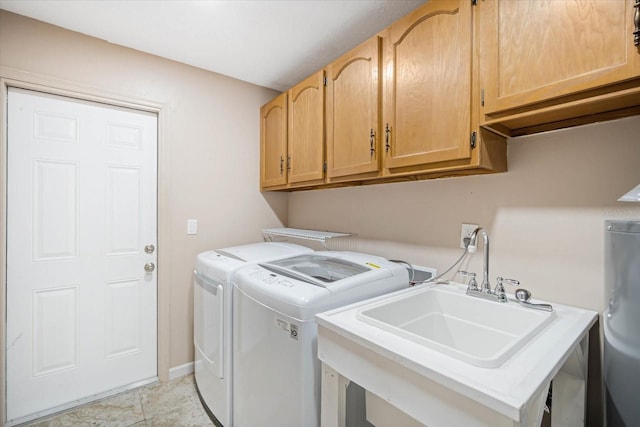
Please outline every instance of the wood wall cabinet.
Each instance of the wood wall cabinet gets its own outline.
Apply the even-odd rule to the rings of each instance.
[[[380,33],[327,66],[327,101],[325,114],[324,69],[318,72],[262,108],[262,136],[261,187],[267,189],[301,189],[506,171],[506,137],[545,131],[640,113],[640,47],[634,41],[634,31],[640,43],[640,0],[430,0]]]
[[[261,119],[260,131],[261,135],[261,164],[260,187],[267,190],[276,190],[324,184],[324,71],[319,71],[261,107],[260,113]]]
[[[470,137],[472,132],[471,125],[472,19],[470,0],[432,0],[388,27],[384,42],[384,83],[383,144],[384,150],[383,163],[386,175],[419,170],[429,170],[439,163],[469,159],[471,155]]]
[[[262,189],[288,190],[374,183],[392,181],[506,171],[506,138],[479,127],[480,99],[477,80],[476,46],[473,33],[475,23],[471,0],[431,0],[419,8],[327,66],[326,115],[322,115],[324,104],[323,71],[318,72],[288,91],[288,152],[285,160],[286,184],[280,180],[280,154],[263,155],[271,163],[271,175],[263,173]],[[326,178],[323,173],[325,128],[327,169]],[[262,141],[263,150],[282,145]],[[262,135],[281,136],[275,130]],[[265,183],[272,174],[274,186]]]
[[[286,168],[287,160],[287,92],[281,94],[271,101],[261,107],[260,112],[260,146],[261,150],[260,177],[260,181],[261,189],[269,189],[273,187],[284,187],[287,183],[287,172]]]
[[[311,185],[324,182],[324,103],[325,99],[324,92],[324,70],[320,70],[296,85],[288,91],[288,186]]]
[[[383,34],[383,127],[382,131],[383,167],[383,180],[408,179],[420,179],[506,171],[506,142],[504,137],[479,127],[479,94],[476,74],[477,62],[474,55],[477,49],[474,36],[474,7],[470,0],[431,0],[424,5],[393,24]]]
[[[336,182],[347,179],[351,180],[371,178],[377,176],[380,170],[379,151],[381,86],[380,84],[381,48],[382,39],[376,35],[327,66],[326,113],[327,178],[328,182]]]
[[[639,13],[634,7],[635,0],[595,0],[573,1],[541,0],[518,1],[506,0],[484,0],[478,4],[477,10],[480,30],[477,35],[480,41],[480,70],[484,101],[481,120],[484,125],[507,135],[518,135],[593,121],[596,114],[637,114],[640,103],[640,52],[634,42],[634,14]]]

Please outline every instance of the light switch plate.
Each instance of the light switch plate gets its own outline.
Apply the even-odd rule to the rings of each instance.
[[[188,219],[187,222],[187,234],[189,235],[193,235],[197,234],[197,219]]]

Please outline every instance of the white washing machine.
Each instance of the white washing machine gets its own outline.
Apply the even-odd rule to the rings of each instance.
[[[296,244],[273,242],[263,242],[244,245],[203,252],[197,256],[194,274],[194,315],[195,379],[200,396],[206,409],[217,420],[217,424],[227,427],[233,426],[232,413],[232,305],[233,286],[232,282],[235,272],[249,262],[266,261],[293,256],[297,254],[314,252],[310,249]]]
[[[320,363],[317,358],[317,328],[315,314],[344,305],[408,287],[409,277],[406,267],[376,256],[350,252],[327,252],[323,251],[245,267],[237,272],[234,290],[234,421],[236,427],[274,426],[285,427],[315,427],[319,425],[320,411]]]

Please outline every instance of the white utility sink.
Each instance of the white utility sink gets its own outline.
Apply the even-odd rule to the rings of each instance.
[[[378,398],[417,421],[427,426],[504,427],[531,427],[540,426],[550,385],[553,379],[554,406],[552,416],[556,421],[572,419],[567,425],[583,425],[584,416],[589,330],[598,317],[595,312],[553,302],[553,313],[523,307],[513,300],[503,303],[465,295],[466,285],[451,282],[447,285],[422,285],[318,314],[318,357],[322,363],[322,427],[337,427],[344,424],[345,390],[347,381],[353,381]],[[404,425],[400,423],[384,422],[379,425]]]
[[[374,305],[367,305],[356,312],[356,318],[368,324],[478,367],[487,368],[496,368],[501,366],[555,318],[555,312],[546,312],[522,307],[514,301],[503,303],[486,300],[461,293],[459,289],[449,289],[443,286],[436,286],[386,299]]]

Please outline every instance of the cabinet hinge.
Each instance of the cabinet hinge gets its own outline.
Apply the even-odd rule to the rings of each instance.
[[[323,163],[323,172],[327,172],[327,163],[325,160]]]
[[[485,92],[484,88],[482,89],[481,90],[481,106],[484,106],[485,104]]]
[[[473,150],[476,146],[477,133],[474,129],[474,131],[472,131],[470,139],[470,145]]]
[[[323,78],[323,85],[326,86],[327,86],[327,78],[325,75]]]
[[[477,0],[471,0],[471,2],[472,6],[476,6],[477,4]]]

